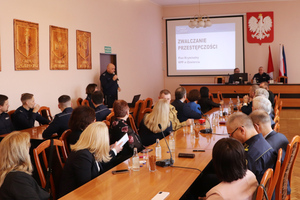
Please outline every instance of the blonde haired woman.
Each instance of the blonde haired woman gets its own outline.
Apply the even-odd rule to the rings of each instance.
[[[24,200],[29,199],[49,199],[49,193],[48,193],[40,187],[31,175],[32,170],[33,170],[31,162],[29,153],[30,143],[30,137],[29,133],[23,132],[15,131],[4,137],[0,144],[0,154],[1,152],[0,161],[0,200],[13,199],[20,199]]]
[[[95,122],[91,124],[83,131],[75,145],[71,145],[71,152],[67,160],[64,168],[59,186],[59,195],[60,197],[72,191],[101,174],[104,170],[101,163],[107,163],[114,157],[122,150],[121,144],[117,145],[115,143],[113,148],[114,149],[110,150],[108,129],[105,123],[101,122]]]
[[[163,129],[165,136],[169,135],[169,134],[172,130],[172,125],[169,119],[169,105],[166,99],[161,99],[156,102],[156,103],[151,113],[145,115],[140,125],[139,133],[143,145],[148,146],[156,142],[156,139],[161,139],[163,138],[162,131]],[[162,128],[162,130],[159,128],[158,124],[160,124]]]

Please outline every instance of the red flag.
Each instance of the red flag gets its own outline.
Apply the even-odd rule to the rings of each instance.
[[[269,46],[269,51],[268,66],[268,70],[267,71],[269,75],[271,78],[272,79],[273,79],[273,75],[274,69],[272,57],[270,45]]]

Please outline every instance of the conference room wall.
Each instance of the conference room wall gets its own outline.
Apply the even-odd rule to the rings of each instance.
[[[246,27],[247,27],[246,16],[244,25],[245,29],[244,33],[245,43],[245,69],[247,73],[251,74],[251,76],[258,72],[258,67],[263,66],[266,72],[267,70],[269,45],[270,45],[273,58],[274,70],[274,77],[277,78],[279,69],[279,44],[284,44],[287,61],[289,83],[299,83],[300,67],[299,69],[300,58],[299,54],[300,50],[300,42],[299,38],[300,32],[300,25],[297,20],[300,19],[300,14],[299,10],[300,6],[300,1],[293,1],[288,0],[284,1],[255,2],[251,3],[237,3],[215,4],[201,4],[200,9],[201,14],[214,15],[221,15],[244,14],[248,12],[255,12],[274,11],[274,41],[271,43],[263,43],[262,45],[256,44],[251,44],[247,42]],[[213,83],[213,77],[207,76],[185,77],[167,77],[167,73],[164,73],[164,77],[165,87],[171,90],[174,98],[174,90],[178,87],[180,83]],[[199,13],[199,5],[191,5],[189,6],[169,6],[163,7],[163,18],[188,17]],[[163,67],[166,68],[166,49],[164,44],[164,54]],[[165,43],[165,26],[164,24],[163,33],[164,41]]]
[[[151,97],[157,100],[158,92],[163,88],[162,57],[162,7],[147,1],[101,0],[71,0],[67,1],[57,0],[48,1],[44,0],[11,0],[1,1],[0,8],[1,65],[0,78],[0,93],[9,96],[10,106],[9,110],[16,109],[20,104],[20,93],[29,92],[35,94],[36,102],[42,105],[50,106],[53,115],[59,112],[57,105],[57,98],[64,93],[71,96],[75,107],[77,97],[86,97],[85,88],[87,84],[94,82],[100,85],[100,53],[104,53],[104,46],[111,46],[113,54],[117,54],[117,60],[119,83],[122,89],[119,98],[131,101],[134,94],[141,93],[143,98]],[[39,24],[39,63],[40,69],[36,71],[14,71],[14,52],[13,19],[17,19],[32,22]],[[49,70],[49,25],[67,28],[69,37],[69,70]],[[92,70],[77,70],[76,53],[76,30],[90,31],[92,36]]]

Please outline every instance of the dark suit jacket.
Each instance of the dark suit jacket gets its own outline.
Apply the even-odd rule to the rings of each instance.
[[[15,129],[17,130],[21,130],[34,127],[34,123],[36,119],[40,124],[49,124],[50,121],[47,119],[41,116],[40,114],[32,112],[33,110],[34,109],[27,110],[22,106],[20,106],[12,115],[12,121]]]
[[[284,160],[285,155],[287,146],[289,143],[288,138],[287,140],[286,136],[281,133],[275,132],[277,131],[272,131],[272,132],[268,134],[266,138],[265,138],[267,141],[277,153],[279,149],[282,148],[282,160]]]
[[[175,108],[177,111],[177,116],[180,122],[186,121],[186,120],[190,118],[195,119],[199,119],[203,116],[202,115],[191,109],[187,104],[182,102],[179,100],[174,100],[172,103],[172,104]]]
[[[3,200],[13,200],[11,199],[18,200],[46,200],[50,197],[49,193],[44,190],[40,187],[32,176],[24,172],[18,171],[13,171],[9,173],[8,173],[5,179],[4,180],[3,184],[0,188],[0,199]]]
[[[252,102],[253,101],[249,102],[247,106],[242,106],[241,111],[246,114],[248,115],[251,114],[252,110]]]
[[[156,138],[157,139],[161,140],[163,137],[162,132],[156,133],[152,132],[149,128],[145,126],[144,121],[143,119],[140,124],[139,133],[142,143],[144,146],[148,146],[154,144],[156,142]],[[172,130],[172,124],[170,121],[170,126],[165,129],[164,132],[165,137],[169,135]]]
[[[198,100],[198,104],[200,104],[202,113],[205,113],[212,109],[214,107],[218,107],[221,105],[219,104],[214,102],[210,99],[207,97],[205,98],[201,98]]]
[[[106,119],[106,117],[112,112],[107,108],[108,107],[102,104],[95,108],[96,117],[96,121],[102,121]]]
[[[94,155],[88,150],[87,149],[83,149],[75,152],[73,150],[70,154],[66,162],[62,173],[61,180],[59,185],[59,189],[58,196],[61,197],[70,192],[74,190],[84,184],[100,175],[100,174],[104,172],[104,170],[101,163],[98,163],[100,168],[100,172],[98,169],[95,159]],[[111,157],[114,157],[114,154],[112,150],[110,152]]]
[[[0,115],[0,135],[9,133],[13,131],[14,129],[14,128],[9,115],[7,113],[3,112]]]
[[[73,110],[71,107],[69,107],[62,110],[64,111],[60,113],[56,115],[55,115],[54,119],[50,124],[44,131],[43,134],[43,138],[51,138],[51,136],[55,133],[57,133],[59,137],[60,137],[65,130],[69,129],[68,123]]]

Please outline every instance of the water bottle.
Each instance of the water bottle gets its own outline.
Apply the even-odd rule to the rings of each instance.
[[[231,98],[230,97],[228,111],[228,115],[232,115],[230,114],[233,113],[233,107],[232,106],[233,102]]]
[[[240,103],[240,100],[238,95],[237,98],[237,107]]]
[[[155,149],[156,155],[156,159],[161,159],[161,147],[159,141],[159,139],[156,139],[156,145]]]
[[[222,106],[220,104],[219,116],[220,118],[223,117],[223,113]]]
[[[174,132],[171,132],[169,138],[169,145],[171,152],[175,152],[175,139],[173,133]]]
[[[132,169],[134,171],[139,171],[140,169],[139,157],[138,154],[136,146],[134,149],[133,159],[131,160],[133,160]]]

